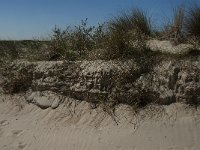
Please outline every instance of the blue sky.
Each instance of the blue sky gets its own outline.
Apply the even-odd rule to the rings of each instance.
[[[0,0],[0,39],[27,39],[44,37],[48,36],[55,25],[62,27],[69,25],[79,24],[81,19],[88,18],[89,23],[93,25],[106,21],[114,15],[121,11],[129,9],[132,7],[138,7],[147,10],[152,17],[153,21],[159,24],[165,20],[170,18],[173,8],[179,5],[186,5],[193,0]],[[200,4],[200,0],[196,1]]]

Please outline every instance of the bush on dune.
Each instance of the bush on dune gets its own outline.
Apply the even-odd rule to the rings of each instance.
[[[189,8],[187,15],[185,19],[185,29],[188,35],[189,36],[193,36],[200,37],[200,6],[196,5],[193,7]]]
[[[89,26],[86,18],[86,20],[82,20],[80,25],[71,27],[70,26],[63,30],[59,28],[55,28],[53,31],[53,36],[52,34],[51,40],[50,47],[53,54],[52,59],[66,59],[70,60],[86,58],[89,52],[97,48],[103,47],[102,45],[103,41],[104,43],[105,37],[103,29],[104,25],[99,24],[99,26],[95,27],[90,25]]]
[[[161,35],[162,39],[167,40],[171,40],[169,41],[174,42],[175,45],[180,43],[183,42],[184,38],[184,30],[183,32],[184,25],[185,13],[185,9],[182,7],[178,7],[173,10],[173,15],[171,21],[167,22],[163,27],[162,32],[161,30]]]
[[[119,16],[115,17],[108,22],[109,34],[108,48],[109,54],[111,57],[111,59],[120,58],[125,58],[131,56],[133,56],[136,50],[139,50],[144,49],[144,41],[150,36],[152,31],[150,17],[147,16],[146,12],[140,9],[134,8],[128,13],[123,13]]]
[[[186,35],[188,38],[188,42],[193,45],[197,50],[200,46],[200,38],[199,40],[200,36],[200,6],[198,5],[196,5],[192,7],[188,9],[188,10],[184,23],[185,30],[187,35]]]
[[[55,28],[53,31],[53,34],[51,42],[51,48],[54,54],[52,58],[57,57],[56,59],[60,59],[62,55],[63,59],[77,59],[86,58],[93,59],[92,56],[96,59],[102,58],[107,59],[126,58],[133,55],[137,49],[144,49],[145,45],[144,42],[147,38],[147,37],[151,35],[151,26],[150,19],[144,11],[139,9],[134,8],[128,13],[123,13],[119,16],[115,17],[106,23],[97,25],[97,27],[88,25],[87,20],[81,21],[81,24],[77,26],[67,28],[63,30],[59,28]]]
[[[146,46],[146,41],[150,38],[154,38],[167,40],[171,40],[176,45],[183,42],[187,42],[194,45],[198,48],[200,44],[200,7],[197,5],[188,9],[188,10],[182,7],[175,8],[172,19],[167,25],[165,25],[162,31],[152,31],[152,22],[146,11],[136,8],[132,8],[129,12],[124,12],[112,18],[105,23],[95,26],[89,25],[87,19],[81,21],[80,25],[72,26],[68,26],[67,28],[63,29],[55,27],[49,41],[42,42],[38,40],[38,41],[26,41],[20,42],[12,41],[0,42],[0,61],[5,60],[25,59],[33,61],[42,60],[77,60],[90,59],[88,60],[103,59],[109,60],[116,59],[123,59],[136,58],[146,56],[147,52],[149,55],[149,50]]]

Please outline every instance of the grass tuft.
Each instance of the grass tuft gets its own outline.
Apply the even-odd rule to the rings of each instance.
[[[110,59],[122,58],[126,58],[134,55],[135,51],[138,50],[143,50],[145,46],[144,44],[146,39],[150,36],[152,31],[150,18],[145,11],[142,10],[137,8],[133,8],[130,12],[124,12],[119,15],[108,21],[108,27],[109,33],[108,31],[109,39],[107,45],[108,52],[108,56],[110,56]]]
[[[189,8],[185,21],[185,29],[189,37],[190,36],[200,37],[200,6],[196,5],[194,6],[190,8]]]
[[[150,35],[151,33],[151,28],[150,17],[148,17],[146,12],[142,10],[137,8],[133,8],[129,13],[124,12],[123,11],[121,15],[113,18],[109,23],[109,27],[111,31],[112,32],[117,31],[121,31],[128,32],[132,30],[137,30],[137,31],[142,33],[146,35]]]
[[[184,36],[183,29],[184,25],[185,9],[182,7],[178,7],[173,10],[173,15],[172,20],[167,23],[167,25],[164,25],[163,31],[162,35],[164,39],[171,39],[169,40],[175,43],[173,44],[178,44],[182,42],[183,42],[184,38]]]

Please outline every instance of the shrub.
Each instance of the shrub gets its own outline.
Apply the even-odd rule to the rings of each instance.
[[[176,8],[175,8],[173,12],[173,16],[171,21],[165,25],[164,24],[164,28],[161,35],[163,36],[161,37],[168,40],[169,39],[173,42],[175,43],[173,44],[177,44],[183,41],[184,39],[184,35],[183,31],[184,21],[185,11],[183,7],[178,7]]]
[[[16,42],[17,41],[0,41],[0,58],[4,59],[3,58],[7,59],[8,58],[13,59],[17,59],[19,56],[19,47]]]
[[[75,59],[76,55],[74,50],[70,48],[72,47],[70,42],[71,34],[70,30],[69,28],[71,27],[67,27],[65,30],[61,30],[60,28],[55,27],[53,30],[53,34],[51,38],[50,44],[49,48],[50,46],[50,60],[64,59],[68,59],[70,60]]]
[[[23,59],[31,61],[43,60],[47,60],[48,58],[48,51],[47,46],[46,46],[48,42],[47,41],[31,40],[13,41],[15,40],[8,40],[6,41],[0,41],[0,67],[2,67],[5,63],[5,66],[8,62],[12,62],[15,60],[19,59]]]
[[[92,36],[94,43],[94,48],[97,49],[105,49],[107,45],[106,44],[108,40],[108,27],[106,23],[101,23],[103,24],[98,24],[98,26],[94,28],[93,37]]]
[[[188,10],[187,15],[185,21],[185,29],[189,37],[190,36],[200,37],[200,29],[199,31],[200,27],[200,6],[197,5],[192,7]]]
[[[4,93],[8,93],[11,94],[20,92],[28,90],[28,88],[30,88],[32,83],[33,75],[32,70],[33,72],[33,64],[29,64],[25,62],[18,62],[17,65],[13,62],[14,63],[10,63],[3,67],[2,71],[2,75],[4,80],[3,81],[2,86]]]
[[[127,13],[123,13],[119,16],[115,17],[111,20],[108,23],[109,32],[108,30],[109,38],[107,45],[108,49],[108,55],[113,59],[121,57],[122,58],[132,56],[135,50],[139,50],[144,49],[145,45],[144,42],[147,38],[147,37],[151,35],[151,26],[150,19],[147,15],[143,10],[133,8],[131,12]]]
[[[146,35],[150,35],[151,33],[151,26],[150,19],[144,11],[140,9],[134,8],[131,12],[127,13],[122,13],[120,16],[114,17],[114,19],[109,22],[109,27],[111,31],[112,32],[119,31],[123,31],[127,33],[128,32],[134,29],[137,31]]]
[[[18,41],[18,44],[20,48],[19,54],[19,58],[21,59],[30,60],[28,61],[33,61],[48,60],[49,54],[49,50],[47,44],[48,46],[48,41],[44,41],[44,40],[41,41],[37,39],[33,39],[35,40],[28,40]]]
[[[51,42],[50,46],[52,53],[52,59],[59,59],[61,58],[71,60],[83,58],[86,56],[87,52],[91,50],[95,47],[94,36],[95,27],[93,26],[88,25],[87,20],[86,18],[86,20],[82,20],[80,25],[72,27],[68,26],[67,28],[63,30],[59,28],[55,27],[54,31],[53,29],[53,34],[51,38]],[[97,31],[95,32],[99,33],[102,31]]]
[[[8,64],[14,60],[19,58],[19,49],[16,43],[16,41],[0,41],[0,77],[3,73],[4,68],[6,68]]]
[[[128,58],[132,58],[137,53],[144,53],[144,50],[146,50],[146,46],[145,42],[151,34],[151,24],[150,19],[144,11],[139,9],[133,9],[128,13],[123,13],[119,16],[115,17],[106,23],[100,24],[97,27],[88,25],[87,20],[82,20],[80,25],[72,27],[68,27],[63,30],[59,28],[54,28],[50,46],[51,52],[51,56],[52,56],[50,60],[63,59],[73,60],[76,59],[88,59],[92,60],[97,59],[107,59]]]
[[[74,50],[78,51],[79,57],[84,57],[86,54],[86,52],[92,50],[94,47],[93,34],[95,27],[93,26],[88,26],[87,22],[87,18],[84,22],[82,19],[81,24],[82,25],[76,26],[75,26],[74,30],[71,35],[72,35],[72,36],[71,40],[72,44]]]

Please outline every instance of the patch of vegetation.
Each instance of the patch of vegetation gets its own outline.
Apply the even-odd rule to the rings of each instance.
[[[110,59],[127,58],[134,55],[135,51],[144,50],[145,48],[145,41],[151,34],[151,26],[150,19],[144,11],[139,9],[134,9],[127,13],[123,13],[119,16],[115,17],[109,21],[103,24],[99,24],[97,27],[88,25],[87,19],[81,22],[80,26],[68,27],[63,30],[57,27],[53,30],[53,34],[50,46],[50,48],[53,54],[51,59],[66,59],[70,60],[81,59],[100,59],[98,58]]]
[[[31,61],[46,60],[48,59],[47,48],[48,41],[30,40],[17,41],[13,40],[7,40],[9,41],[3,40],[5,41],[0,41],[0,60],[3,64],[4,61],[13,61],[18,59],[22,59]]]
[[[185,13],[185,9],[182,7],[179,7],[175,8],[173,12],[173,16],[171,21],[165,25],[164,26],[163,30],[161,34],[164,39],[171,40],[176,45],[183,42],[184,38],[184,34],[183,30],[184,26]]]
[[[46,60],[81,60],[85,59],[89,60],[102,59],[108,60],[117,59],[125,59],[142,57],[150,52],[146,47],[146,41],[149,39],[154,38],[171,40],[175,44],[186,42],[194,45],[197,50],[200,46],[199,34],[200,22],[200,6],[196,5],[188,9],[182,7],[178,7],[174,9],[172,20],[164,26],[162,31],[154,30],[151,19],[148,15],[148,13],[141,9],[134,8],[126,12],[122,12],[118,15],[114,16],[105,23],[94,26],[89,25],[87,19],[81,21],[80,25],[74,26],[69,26],[64,29],[57,27],[53,29],[50,39],[46,41],[33,40],[17,41],[0,41],[0,57],[1,65],[6,60],[12,61],[18,59],[23,59],[31,61]]]
[[[110,20],[107,25],[108,25],[108,40],[106,44],[107,53],[107,57],[111,59],[125,58],[129,58],[133,57],[136,51],[146,50],[145,49],[145,41],[151,34],[151,23],[150,19],[144,11],[140,9],[135,8],[128,12],[124,12]]]
[[[18,59],[22,59],[31,61],[48,60],[46,61],[57,60],[68,60],[72,61],[77,60],[92,60],[101,59],[110,60],[117,59],[121,60],[128,59],[134,59],[137,64],[141,69],[133,74],[131,71],[120,77],[122,78],[117,80],[122,84],[122,82],[129,83],[133,82],[143,74],[151,72],[153,67],[162,59],[166,59],[166,57],[174,57],[178,58],[183,56],[172,56],[152,51],[146,47],[146,41],[151,38],[160,38],[170,40],[177,44],[184,42],[189,39],[187,42],[195,46],[197,50],[200,46],[200,6],[195,6],[187,11],[181,7],[176,8],[171,22],[167,24],[161,32],[157,31],[153,31],[151,18],[149,17],[147,12],[137,8],[133,8],[130,12],[123,12],[119,15],[112,18],[105,23],[94,26],[88,25],[88,20],[86,19],[81,21],[80,25],[76,26],[69,26],[64,29],[57,27],[54,28],[51,35],[50,40],[46,41],[32,40],[34,41],[0,41],[0,73],[8,77],[8,80],[3,83],[3,89],[8,93],[13,93],[27,90],[31,85],[32,77],[30,71],[30,66],[22,68],[15,68],[13,71],[13,66],[10,66],[10,63]],[[104,105],[109,105],[108,109],[113,108],[113,106],[122,103],[138,107],[143,107],[150,103],[155,102],[158,96],[154,91],[150,91],[150,89],[136,88],[135,91],[136,91],[135,95],[129,95],[129,99],[124,99],[125,95],[120,95],[120,92],[115,94],[113,97],[107,98],[98,98],[102,99],[100,103]],[[188,100],[192,103],[198,103],[197,100],[192,97]],[[191,51],[191,55],[199,55],[199,51]],[[198,91],[193,91],[197,93]]]
[[[185,28],[188,35],[189,36],[191,36],[200,37],[200,29],[199,31],[200,27],[200,6],[196,5],[190,8],[189,9],[185,19]]]
[[[100,25],[96,27],[88,25],[88,23],[87,18],[86,20],[82,20],[80,25],[71,27],[72,26],[69,26],[65,29],[63,30],[59,28],[55,27],[54,31],[53,29],[53,34],[51,38],[50,45],[51,56],[51,60],[63,59],[72,60],[86,59],[89,54],[91,51],[102,47],[103,40],[105,40],[104,37],[105,36],[103,30],[104,25]]]
[[[198,5],[193,5],[193,7],[191,7],[187,10],[188,14],[187,12],[184,22],[184,28],[186,32],[186,35],[188,39],[188,43],[193,45],[195,47],[193,48],[199,49],[200,47],[200,29],[199,31],[200,27],[200,6]]]
[[[17,65],[13,63],[9,64],[7,64],[5,68],[4,66],[2,70],[2,75],[4,78],[4,80],[1,86],[2,86],[4,93],[8,93],[11,94],[21,92],[28,90],[31,86],[33,78],[33,64],[30,65],[22,62],[21,65]]]

